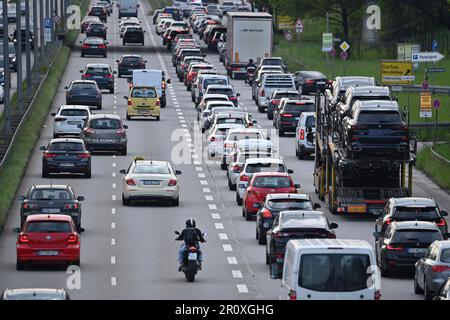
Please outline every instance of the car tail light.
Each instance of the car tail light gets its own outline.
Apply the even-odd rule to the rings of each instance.
[[[262,219],[263,218],[267,218],[265,219],[272,218],[273,216],[271,212],[271,211],[266,208],[264,208],[261,212]]]
[[[288,237],[291,235],[288,233],[273,233],[273,237],[276,239],[285,238],[283,237]]]
[[[87,127],[87,128],[84,129],[84,132],[89,134],[94,133],[95,133],[95,130],[92,129]]]
[[[29,239],[27,235],[20,235],[19,238],[19,242],[22,243],[29,243]]]
[[[130,186],[136,186],[136,184],[133,179],[129,178],[131,179],[127,179],[126,182],[126,184]]]
[[[94,75],[86,73],[82,75],[85,77],[91,77]]]
[[[113,77],[113,75],[111,74],[107,74],[103,77],[110,79],[114,78]]]
[[[358,141],[359,140],[358,136],[352,136],[351,140],[354,141]]]
[[[395,125],[397,126],[393,126],[392,129],[396,130],[400,130],[407,131],[408,129],[409,128],[405,125]]]
[[[332,80],[327,80],[327,84],[331,85],[333,82]]]
[[[155,103],[155,106],[160,106],[160,101],[158,98]]]
[[[245,175],[241,175],[240,177],[240,181],[249,181],[249,176]]]
[[[57,154],[45,152],[43,154],[44,158],[52,158],[57,157]]]
[[[265,89],[261,90],[259,95],[262,97],[265,96],[265,90],[263,90]]]
[[[61,122],[66,120],[66,118],[55,118],[54,121],[57,122]]]
[[[172,187],[177,185],[177,180],[175,179],[170,179],[169,184],[168,182],[168,186]]]
[[[100,44],[99,47],[99,49],[106,49],[106,45],[104,44]]]
[[[396,247],[391,245],[387,245],[387,250],[396,251],[400,251],[404,249],[401,247]]]
[[[72,234],[68,237],[67,242],[67,243],[74,244],[78,243],[79,239],[78,240],[78,235],[74,234]]]
[[[231,96],[233,97],[229,97],[229,99],[230,101],[237,100],[237,97]]]
[[[305,134],[304,136],[305,132],[304,129],[301,129],[299,134],[299,138],[300,140],[304,140],[305,136]]]
[[[281,114],[281,117],[286,118],[290,118],[294,116],[292,114],[284,113],[286,114]]]
[[[83,44],[82,47],[83,49],[87,49],[91,47],[90,46],[89,44]]]
[[[224,148],[229,148],[233,147],[234,144],[226,143],[224,144]]]
[[[189,246],[189,252],[197,252],[197,248],[195,246],[191,246],[190,248]]]
[[[299,101],[294,103],[297,105],[305,105],[305,102]]]
[[[129,98],[128,97],[127,104],[129,106],[133,105],[132,104],[132,100]]]
[[[64,204],[64,209],[78,209],[78,204],[76,203],[67,203],[69,204]]]
[[[441,218],[440,220],[436,222],[436,225],[439,226],[446,226],[446,224],[447,224],[445,219]]]
[[[306,84],[310,85],[315,83],[315,80],[306,80]]]
[[[241,168],[239,165],[234,165],[232,168],[234,172],[240,172]]]
[[[390,218],[389,217],[386,221],[386,224],[389,225],[392,223],[392,219]]]
[[[210,138],[210,140],[211,142],[216,141],[216,138],[214,136]]]
[[[406,136],[401,136],[401,141],[408,141],[408,137]]]
[[[125,129],[123,128],[116,130],[116,134],[123,135],[127,134],[126,133]]]
[[[290,290],[289,295],[288,293],[289,299],[290,300],[297,300],[297,294],[295,290]]]
[[[351,128],[353,130],[367,130],[368,128],[368,126],[364,125],[352,125]]]
[[[84,153],[78,154],[78,156],[76,157],[86,159],[90,158],[90,154],[91,153],[88,152]]]
[[[23,208],[26,209],[38,209],[38,205],[36,204],[30,204],[26,202],[25,204],[24,202]]]
[[[446,265],[436,265],[432,266],[432,272],[440,273],[443,272],[450,271],[450,266]]]
[[[381,298],[381,292],[378,290],[377,289],[374,293],[374,300],[380,300]]]

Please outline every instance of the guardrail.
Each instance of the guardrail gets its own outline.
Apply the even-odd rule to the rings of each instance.
[[[416,84],[412,85],[391,85],[390,87],[392,92],[420,92],[424,91],[422,85]],[[449,94],[450,96],[450,87],[446,86],[434,86],[430,85],[427,90],[432,93],[440,93]]]
[[[435,123],[433,122],[421,122],[419,123],[410,123],[409,127],[412,129],[429,128],[433,128],[435,127]],[[446,123],[448,122],[444,123],[438,123],[437,127],[440,128],[450,128],[450,123]]]
[[[21,119],[16,129],[15,129],[11,139],[9,143],[9,145],[0,163],[0,168],[2,168],[4,164],[7,159],[13,145],[17,137],[18,131],[19,133],[21,129],[23,124],[28,117],[28,116],[38,94],[44,82],[47,78],[50,71],[64,43],[60,42],[59,41],[59,47],[50,64],[44,76],[41,80],[39,85],[31,101]],[[5,121],[3,121],[1,125],[2,129],[4,126]]]
[[[435,151],[431,145],[430,149],[433,156],[435,158],[444,163],[445,163],[450,166],[450,160],[447,159]]]

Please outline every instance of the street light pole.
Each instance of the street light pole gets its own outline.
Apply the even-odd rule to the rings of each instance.
[[[10,133],[11,131],[10,106],[10,79],[9,56],[9,48],[8,37],[6,36],[3,41],[3,45],[4,77],[4,110],[5,128],[5,132]],[[8,33],[8,5],[6,1],[3,1],[3,20],[4,32]]]
[[[45,1],[41,0],[39,2],[39,10],[40,14],[39,15],[40,35],[40,61],[44,56],[44,49],[45,45],[44,34],[44,2]]]
[[[16,75],[17,75],[16,79],[17,85],[17,107],[19,114],[23,114],[23,101],[22,78],[22,39],[21,16],[21,1],[17,0],[16,3],[16,41],[17,53],[16,57],[17,61],[17,70]],[[4,57],[10,57],[8,55]]]
[[[31,71],[31,62],[30,41],[30,18],[29,1],[31,0],[25,0],[25,8],[26,12],[25,19],[25,30],[26,28],[25,36],[26,58],[26,82],[27,88],[26,93],[27,97],[31,97],[32,93]]]

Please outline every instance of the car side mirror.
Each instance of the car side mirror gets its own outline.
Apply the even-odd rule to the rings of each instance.
[[[242,95],[239,93],[237,93],[236,96],[239,97]]]
[[[270,141],[272,139],[269,137],[267,137],[266,140]]]
[[[79,73],[83,73],[83,70],[79,70]]]
[[[39,148],[42,152],[43,151],[47,150],[47,147],[46,146],[42,146]]]
[[[257,120],[253,120],[252,123],[255,124],[259,122]]]
[[[105,44],[109,44],[109,41],[105,41]]]
[[[124,129],[128,129],[128,125],[125,125],[124,123],[123,127]]]
[[[381,236],[381,232],[373,232],[373,236],[376,238],[382,237]]]
[[[78,233],[82,233],[85,232],[85,228],[81,227],[80,227],[78,231]]]
[[[84,41],[79,41],[80,44],[84,43],[82,42]]]
[[[174,231],[174,232],[176,235],[180,235],[180,232],[178,231]]]
[[[144,60],[144,63],[147,63],[147,60]]]
[[[125,169],[121,169],[119,172],[122,174],[127,174],[127,170]]]
[[[301,185],[300,184],[296,184],[294,185],[296,189],[300,189],[301,187]]]
[[[180,175],[183,173],[179,170],[175,170],[175,175]]]
[[[128,96],[123,96],[124,99],[128,100]]]
[[[117,74],[117,71],[115,70],[114,69],[113,74]]]
[[[329,226],[330,229],[337,229],[338,228],[338,224],[336,223],[330,223]]]
[[[448,212],[443,210],[440,212],[441,217],[442,216],[443,217],[448,216]]]
[[[64,89],[67,90],[70,88],[67,86],[65,86]]]
[[[77,199],[77,201],[84,201],[85,199],[85,197],[83,196],[78,196]]]
[[[83,127],[80,123],[79,125],[78,123],[77,128],[82,129]]]
[[[322,208],[321,207],[321,205],[317,203],[314,203],[313,208],[314,210]]]
[[[287,171],[289,174],[293,174],[295,172],[291,169],[287,169],[289,170]]]
[[[51,112],[51,116],[54,116],[52,117],[56,116],[56,114],[54,111],[52,114]]]

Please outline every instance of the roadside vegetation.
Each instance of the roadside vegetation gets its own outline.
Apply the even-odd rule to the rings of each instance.
[[[446,162],[450,160],[450,143],[441,144],[434,147],[433,150],[441,156],[448,160],[444,161],[438,157],[434,155],[430,147],[426,147],[419,152],[417,158],[417,168],[423,171],[426,175],[430,177],[441,187],[450,193],[450,162]]]

